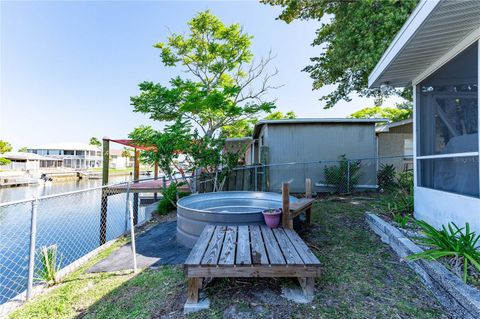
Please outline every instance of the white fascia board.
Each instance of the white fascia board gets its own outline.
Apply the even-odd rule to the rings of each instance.
[[[409,18],[400,30],[369,76],[368,83],[369,88],[371,88],[384,71],[398,55],[404,46],[407,44],[427,18],[442,0],[422,0],[412,13]]]

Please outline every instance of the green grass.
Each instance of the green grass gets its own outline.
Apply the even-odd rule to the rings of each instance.
[[[123,238],[76,271],[68,276],[58,285],[50,289],[46,293],[36,297],[31,301],[11,314],[9,319],[38,318],[74,318],[78,317],[89,318],[150,318],[149,313],[155,312],[156,307],[162,306],[160,300],[165,300],[167,295],[175,291],[174,287],[183,287],[183,276],[180,269],[173,267],[166,267],[155,270],[146,270],[135,275],[131,271],[89,274],[84,271],[100,260],[106,257],[112,252],[127,241]]]
[[[322,276],[316,280],[316,290],[314,302],[309,305],[293,304],[279,297],[282,286],[299,285],[293,280],[231,280],[227,279],[216,280],[208,286],[207,292],[211,301],[211,309],[193,316],[197,318],[221,318],[233,311],[238,317],[253,318],[259,317],[292,318],[447,318],[434,298],[424,287],[419,278],[405,263],[400,261],[393,251],[372,233],[364,221],[365,211],[370,209],[376,198],[368,196],[362,197],[341,196],[324,198],[316,203],[313,214],[314,226],[306,232],[302,236],[322,262]],[[258,293],[262,291],[270,291],[272,296],[266,300],[258,299]]]
[[[434,298],[424,287],[415,273],[372,233],[364,221],[365,211],[371,208],[376,199],[369,196],[326,197],[315,204],[313,214],[314,226],[301,235],[319,258],[322,263],[322,276],[316,280],[316,291],[313,303],[305,305],[291,303],[281,296],[281,287],[298,287],[298,282],[288,279],[215,279],[209,283],[205,291],[211,303],[211,309],[188,316],[193,318],[364,318],[447,318]],[[120,244],[116,244],[73,274],[57,287],[38,297],[12,314],[11,318],[159,318],[163,316],[170,318],[183,318],[183,305],[186,299],[186,282],[180,267],[164,267],[146,270],[134,276],[131,272],[95,274],[86,274],[84,270],[113,251]]]

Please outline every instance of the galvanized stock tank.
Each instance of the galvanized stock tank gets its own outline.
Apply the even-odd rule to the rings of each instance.
[[[264,220],[261,212],[266,209],[274,209],[282,207],[282,194],[266,192],[232,191],[230,192],[216,192],[191,195],[180,199],[177,203],[177,238],[178,242],[187,247],[193,247],[204,228],[206,224],[223,225],[243,225],[264,224]],[[290,196],[290,202],[295,202],[297,198]]]

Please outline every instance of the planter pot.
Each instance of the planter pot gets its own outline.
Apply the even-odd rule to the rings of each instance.
[[[266,225],[270,228],[276,228],[279,226],[281,218],[282,211],[281,209],[277,209],[275,210],[265,210],[261,213],[263,214]]]

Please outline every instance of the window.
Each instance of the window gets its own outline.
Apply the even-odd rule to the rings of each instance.
[[[478,44],[476,43],[466,49],[422,82],[417,87],[417,140],[418,182],[420,186],[472,196],[479,197],[479,166],[478,79]]]

